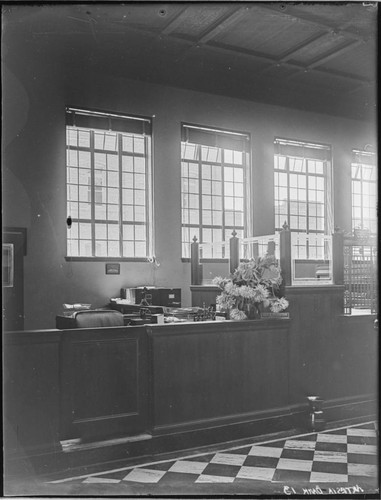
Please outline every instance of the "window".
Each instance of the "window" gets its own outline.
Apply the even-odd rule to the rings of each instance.
[[[276,231],[280,231],[285,221],[292,232],[291,237],[294,259],[327,259],[324,235],[329,235],[333,232],[331,194],[331,151],[329,146],[279,139],[275,139],[275,159],[274,170],[275,192],[275,225]]]
[[[231,132],[183,124],[182,129],[181,156],[181,181],[182,253],[183,258],[190,258],[190,245],[195,235],[201,243],[216,243],[227,240],[235,229],[239,238],[246,237],[249,225],[249,191],[250,187],[249,166],[250,139],[248,134]],[[218,246],[204,247],[201,257],[215,259],[226,257],[224,247]]]
[[[352,155],[351,173],[352,183],[352,229],[364,229],[368,230],[372,233],[376,233],[377,228],[376,209],[376,158],[374,153],[363,151],[353,150]]]
[[[151,123],[149,119],[122,116],[111,114],[67,108],[66,115],[66,130],[67,212],[72,220],[72,225],[67,230],[67,256],[72,257],[105,258],[145,258],[152,254],[152,222],[151,149]]]

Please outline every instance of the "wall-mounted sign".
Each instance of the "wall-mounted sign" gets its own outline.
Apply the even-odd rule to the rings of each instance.
[[[120,264],[118,263],[106,263],[106,274],[120,275]]]

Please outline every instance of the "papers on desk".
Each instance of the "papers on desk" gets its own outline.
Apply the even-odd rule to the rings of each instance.
[[[79,303],[75,304],[63,304],[63,309],[66,310],[75,311],[84,310],[88,310],[91,308],[91,304],[84,304]]]
[[[131,300],[127,299],[117,298],[112,298],[111,297],[110,302],[117,304],[124,305],[128,305],[135,304],[135,302]]]

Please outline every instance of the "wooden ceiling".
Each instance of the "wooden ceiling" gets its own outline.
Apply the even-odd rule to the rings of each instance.
[[[279,105],[361,119],[374,119],[376,110],[377,51],[377,3],[368,2],[344,3],[216,2],[127,3],[121,4],[108,3],[80,4],[28,5],[9,7],[4,17],[4,40],[11,58],[15,39],[19,50],[22,45],[44,44],[57,57],[72,65],[74,59],[77,65],[123,77]]]

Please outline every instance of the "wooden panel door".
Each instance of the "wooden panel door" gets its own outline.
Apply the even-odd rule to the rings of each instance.
[[[26,254],[26,229],[22,228],[5,228],[3,232],[2,250],[3,274],[2,288],[3,290],[3,327],[5,331],[15,331],[24,329],[24,257]]]

